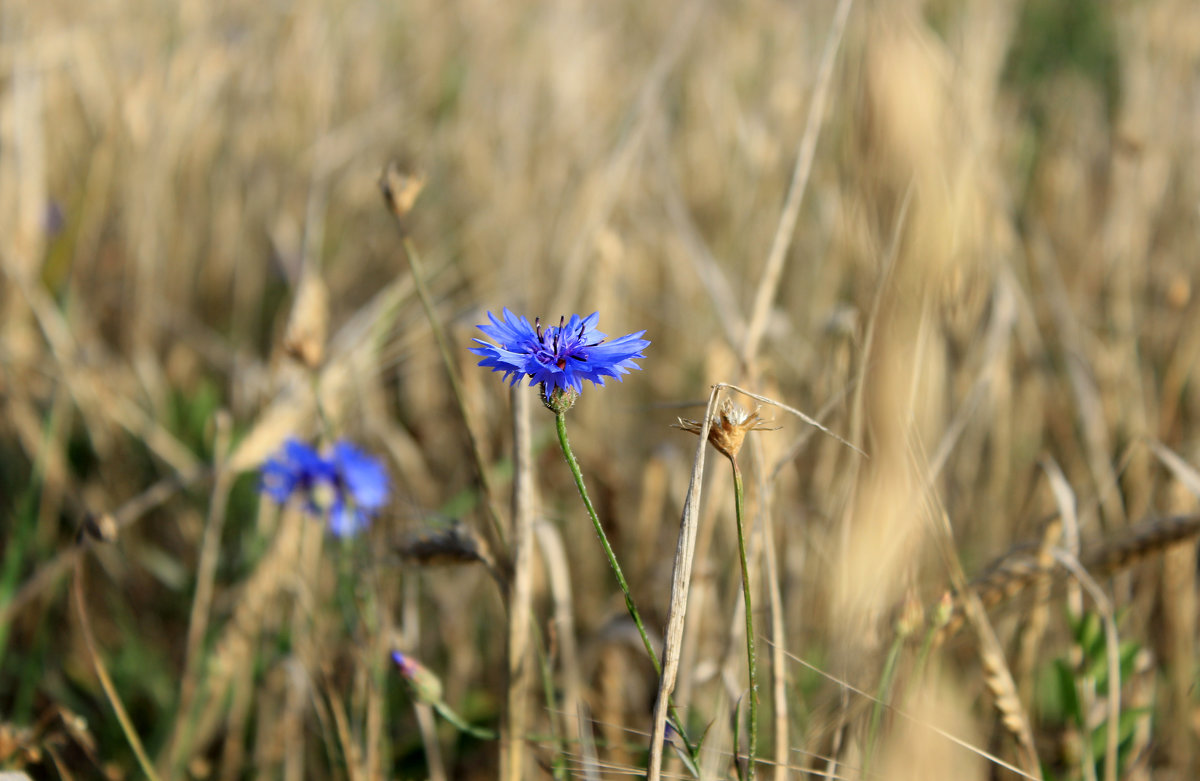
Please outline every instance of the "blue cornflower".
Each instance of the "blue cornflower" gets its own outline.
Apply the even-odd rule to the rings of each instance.
[[[290,437],[279,453],[264,463],[261,470],[260,483],[261,490],[278,503],[283,504],[294,494],[304,498],[307,510],[319,515],[320,509],[314,500],[314,493],[318,486],[333,481],[333,471],[330,464],[318,454],[316,450],[305,443]]]
[[[474,340],[482,346],[471,348],[472,352],[485,358],[478,365],[506,373],[504,379],[514,385],[527,375],[531,385],[542,384],[544,398],[550,398],[556,391],[580,393],[584,379],[603,387],[606,376],[620,380],[622,375],[639,368],[634,359],[644,358],[643,350],[651,343],[642,338],[644,330],[609,341],[604,333],[597,330],[598,312],[583,318],[573,314],[569,320],[562,318],[557,326],[542,327],[539,318],[532,326],[526,318],[515,315],[505,307],[502,320],[487,312],[492,325],[479,325],[479,329],[499,344],[492,344],[481,339]]]
[[[330,512],[330,526],[332,533],[339,537],[352,535],[365,528],[374,514],[385,505],[388,498],[388,476],[382,464],[375,458],[357,448],[351,443],[340,441],[334,446],[330,460],[336,477],[335,496]]]
[[[327,455],[322,455],[308,445],[296,439],[288,439],[279,454],[264,463],[261,473],[261,488],[269,497],[282,504],[294,496],[300,498],[308,512],[317,516],[327,516],[332,534],[340,537],[351,536],[366,527],[376,512],[384,506],[388,497],[388,476],[383,466],[378,460],[345,441],[338,442]]]

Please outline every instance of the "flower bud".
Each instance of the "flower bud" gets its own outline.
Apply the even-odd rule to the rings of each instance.
[[[432,704],[440,703],[442,699],[442,684],[440,680],[434,673],[411,657],[399,651],[394,651],[392,657],[399,669],[402,676],[408,685],[415,699],[421,702]]]

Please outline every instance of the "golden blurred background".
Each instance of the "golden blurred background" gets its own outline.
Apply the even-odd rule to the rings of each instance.
[[[1106,726],[1104,656],[1081,639],[1083,616],[1104,613],[1059,571],[988,614],[995,628],[890,654],[899,604],[929,604],[1057,519],[1085,550],[1196,508],[1195,436],[1200,180],[1200,5],[1184,0],[581,2],[7,0],[0,10],[0,765],[48,778],[137,778],[144,772],[95,670],[99,654],[161,778],[496,778],[496,742],[466,736],[405,695],[385,651],[400,646],[441,676],[447,701],[473,723],[497,726],[507,697],[528,700],[527,777],[614,777],[642,772],[656,682],[553,440],[553,415],[532,409],[539,552],[532,560],[533,613],[543,659],[534,689],[514,694],[504,666],[506,593],[477,563],[435,567],[402,555],[414,538],[492,540],[468,442],[476,438],[506,516],[513,469],[508,389],[466,351],[488,312],[507,307],[532,319],[598,311],[609,335],[647,329],[642,371],[584,394],[570,414],[573,446],[653,636],[661,636],[695,439],[668,426],[699,414],[713,382],[732,382],[808,413],[867,452],[865,458],[778,408],[762,410],[781,430],[755,434],[746,469],[758,586],[755,614],[765,674],[761,772],[779,779],[824,770],[843,778],[1017,778],[1000,761],[1057,779],[1105,777]],[[1148,535],[1149,561],[1100,579],[1129,657],[1122,688],[1120,777],[1186,779],[1200,773],[1195,545]],[[710,463],[677,700],[705,741],[704,777],[732,778],[733,723],[746,690],[733,504],[727,472]],[[387,460],[394,500],[366,538],[342,545],[297,511],[260,500],[254,471],[286,439],[335,431]],[[416,250],[472,419],[465,425],[411,275],[404,239]],[[426,185],[400,227],[380,198],[379,173],[394,159]],[[114,514],[121,531],[114,542],[73,548],[85,515]],[[323,344],[314,370],[282,349],[290,318]],[[95,648],[86,641],[70,591],[84,573]],[[300,308],[307,282],[325,294]]]

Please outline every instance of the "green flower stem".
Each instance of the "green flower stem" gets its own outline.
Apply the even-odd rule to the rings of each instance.
[[[467,721],[442,700],[431,702],[432,707],[448,722],[461,732],[481,740],[492,741],[497,740],[499,736],[495,731],[486,728],[474,726]]]
[[[627,608],[637,628],[657,674],[661,675],[661,663],[654,650],[639,613],[635,605],[625,577],[588,494],[580,468],[568,440],[564,412],[556,412],[556,426],[559,442],[583,502],[612,569],[624,596]]]
[[[566,429],[565,412],[555,412],[556,428],[561,449],[574,478],[577,488],[616,578],[624,596],[627,609],[636,626],[657,675],[661,678],[662,670],[661,663],[654,649],[633,599],[625,577],[588,494],[581,470],[570,445]],[[692,760],[696,758],[693,752],[692,745],[685,732],[674,705],[671,703],[669,712],[674,727],[687,747]]]
[[[736,459],[730,458],[733,472],[737,529],[745,610],[746,636],[749,683],[749,724],[747,769],[746,780],[751,781],[755,778],[758,729],[758,683],[755,636],[754,632],[750,577],[744,525],[744,487],[742,477]]]

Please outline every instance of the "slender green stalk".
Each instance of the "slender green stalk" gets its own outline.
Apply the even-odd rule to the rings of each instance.
[[[758,729],[758,682],[755,635],[754,631],[750,575],[744,525],[744,487],[740,470],[735,458],[730,458],[734,482],[736,519],[744,598],[749,686],[749,700],[748,707],[749,717],[748,754],[746,780],[751,781],[755,778]]]
[[[627,609],[636,626],[657,675],[661,678],[662,672],[661,662],[655,651],[633,599],[625,577],[589,496],[584,482],[582,473],[569,442],[566,429],[565,412],[555,412],[557,433],[562,451],[574,478],[577,488],[616,578],[624,596]],[[687,747],[687,752],[680,755],[694,761],[696,757],[673,702],[669,707],[672,724]]]
[[[890,702],[892,689],[898,667],[898,662],[905,643],[906,635],[897,635],[889,649],[885,662],[882,676],[876,696],[869,725],[867,741],[867,751],[864,760],[864,777],[869,777],[868,773],[884,712]]]
[[[73,594],[80,626],[86,646],[101,686],[110,703],[121,729],[134,753],[143,773],[151,781],[159,781],[159,777],[120,698],[103,661],[93,635],[84,596],[83,580],[85,561],[81,558],[75,562],[75,573],[73,585]]]
[[[465,395],[453,361],[449,342],[425,284],[421,261],[415,245],[408,236],[403,236],[402,243],[416,291],[430,325],[459,413],[467,430],[467,436],[478,478],[484,497],[484,504],[491,524],[493,536],[502,548],[507,548],[507,541],[494,500],[494,495],[484,456],[475,435],[471,417],[465,401]]]
[[[560,445],[573,476],[580,495],[615,576],[623,593],[628,611],[636,626],[657,674],[661,676],[661,663],[653,647],[633,599],[625,577],[589,496],[584,482],[582,472],[571,448],[567,434],[564,412],[556,412],[556,428]]]
[[[499,735],[495,731],[482,727],[478,727],[471,724],[442,700],[430,703],[439,715],[461,732],[481,740],[493,741],[498,739]]]

